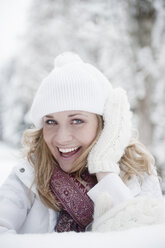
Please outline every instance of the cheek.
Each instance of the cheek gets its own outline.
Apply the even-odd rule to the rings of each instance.
[[[77,134],[79,138],[79,141],[81,141],[81,143],[87,146],[89,146],[95,138],[96,136],[97,131],[97,127],[90,126],[88,127]]]
[[[48,146],[51,144],[52,136],[49,131],[45,128],[43,128],[43,136],[44,140]]]

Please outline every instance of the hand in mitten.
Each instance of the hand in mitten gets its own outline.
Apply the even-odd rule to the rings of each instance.
[[[104,125],[103,129],[96,143],[90,152],[88,158],[88,169],[90,173],[111,172],[119,174],[120,171],[118,163],[120,159],[124,153],[125,148],[128,146],[131,136],[132,127],[131,122],[131,113],[129,104],[126,93],[122,88],[116,88],[118,89],[113,89],[106,102],[103,115]]]

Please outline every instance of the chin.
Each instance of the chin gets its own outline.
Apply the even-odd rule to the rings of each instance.
[[[72,169],[73,168],[68,168],[67,166],[67,168],[59,165],[62,170],[67,173],[69,173]]]

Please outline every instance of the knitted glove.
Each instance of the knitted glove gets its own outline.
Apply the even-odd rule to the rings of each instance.
[[[116,88],[118,89],[113,89],[106,102],[104,111],[103,115],[104,123],[104,127],[101,133],[99,138],[96,143],[93,147],[89,154],[88,159],[88,169],[90,173],[111,172],[119,174],[120,171],[118,163],[123,154],[125,149],[128,145],[131,137],[131,113],[129,104],[126,93],[122,88]]]

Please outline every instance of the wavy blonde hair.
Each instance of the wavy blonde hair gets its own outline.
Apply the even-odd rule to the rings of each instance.
[[[60,209],[57,201],[50,191],[49,185],[55,163],[57,163],[56,159],[52,155],[47,145],[44,140],[43,135],[43,129],[29,129],[24,132],[23,138],[24,156],[26,156],[31,165],[34,167],[35,173],[35,178],[33,183],[35,183],[40,197],[43,203],[47,206],[57,211],[61,210]],[[151,164],[155,163],[152,156],[145,147],[145,146],[134,138],[133,138],[128,146],[126,147],[125,152],[119,162],[120,168],[123,173],[122,179],[125,183],[132,175],[138,176],[141,180],[141,176],[143,173],[152,174],[151,169]],[[103,127],[103,119],[101,115],[97,115],[98,124],[97,133],[95,138],[90,145],[74,162],[72,169],[70,172],[71,173],[75,172],[77,177],[80,178],[81,174],[87,165],[87,158],[90,151],[93,146],[96,142],[100,134]]]

